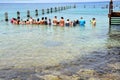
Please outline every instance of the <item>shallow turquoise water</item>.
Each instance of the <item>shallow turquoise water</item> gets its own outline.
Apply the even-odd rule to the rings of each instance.
[[[52,26],[32,25],[13,25],[8,22],[9,23],[4,22],[0,22],[0,66],[11,66],[22,67],[39,66],[54,65],[58,64],[63,61],[69,61],[73,59],[77,56],[81,56],[81,57],[88,54],[91,54],[91,52],[100,50],[104,50],[109,46],[107,45],[116,46],[120,46],[120,41],[110,40],[108,33],[109,33],[108,16],[107,17],[108,12],[108,9],[101,9],[100,7],[96,8],[80,8],[78,4],[78,8],[74,9],[73,8],[71,9],[60,12],[49,14],[45,14],[44,16],[46,16],[51,19],[56,15],[57,15],[59,20],[62,15],[65,19],[65,21],[68,17],[71,20],[79,19],[82,15],[86,21],[87,22],[85,27],[80,27],[79,25],[75,27],[66,27]],[[90,23],[90,20],[94,17],[95,17],[97,21],[97,23],[96,27],[92,27]],[[38,16],[41,17],[44,15],[42,15]],[[110,43],[112,44],[107,44]]]

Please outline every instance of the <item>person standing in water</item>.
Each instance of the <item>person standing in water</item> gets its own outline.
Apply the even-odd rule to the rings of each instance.
[[[61,17],[61,19],[59,23],[60,26],[64,27],[65,22],[63,17]]]
[[[70,22],[68,18],[65,24],[68,28],[70,26]]]
[[[81,17],[79,23],[80,26],[85,26],[86,22],[83,18],[84,17]]]
[[[94,18],[92,18],[91,23],[93,27],[96,26],[96,19]]]
[[[48,25],[47,18],[46,16],[45,19],[44,24],[47,25]]]
[[[56,26],[57,26],[58,22],[57,17],[56,15],[53,20],[53,25]]]

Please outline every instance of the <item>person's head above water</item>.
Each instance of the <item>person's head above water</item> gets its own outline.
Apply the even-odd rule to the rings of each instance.
[[[56,18],[57,18],[57,16],[53,17]]]
[[[83,19],[83,17],[79,18],[82,19]]]
[[[91,19],[94,20],[95,20],[95,18]]]

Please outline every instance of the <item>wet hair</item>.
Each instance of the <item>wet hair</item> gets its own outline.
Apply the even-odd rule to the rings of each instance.
[[[28,18],[27,21],[29,21]]]
[[[74,21],[77,23],[75,24],[79,24],[79,20]]]
[[[37,21],[39,21],[39,18],[37,18]]]
[[[54,17],[57,18],[57,16]]]
[[[69,21],[69,19],[66,20]]]
[[[44,17],[42,17],[42,20],[44,20]]]
[[[95,20],[95,18],[92,18],[92,20]]]
[[[47,20],[47,17],[45,17],[45,20]]]
[[[12,18],[14,20],[18,20],[16,18]]]
[[[79,18],[82,19],[83,19],[83,17]]]
[[[64,19],[62,16],[61,19]]]

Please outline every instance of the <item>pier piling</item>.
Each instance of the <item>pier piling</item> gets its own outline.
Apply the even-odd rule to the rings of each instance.
[[[20,13],[21,12],[17,11],[17,19],[20,20]]]
[[[76,8],[76,5],[74,4],[73,8]]]
[[[84,5],[84,8],[86,8],[86,5]]]
[[[64,5],[64,10],[66,10],[66,7]]]
[[[42,15],[46,14],[44,13],[44,9],[42,9]]]
[[[27,14],[27,18],[30,18],[30,11],[28,9]]]
[[[50,8],[50,12],[52,13],[53,12],[53,8]]]
[[[47,14],[49,14],[49,8],[47,8]]]
[[[8,14],[9,13],[5,12],[5,20],[7,23],[8,19]]]
[[[57,12],[57,7],[55,7],[55,12]]]
[[[111,25],[111,15],[113,11],[113,1],[111,0],[109,4],[109,25]]]
[[[38,16],[38,10],[36,8],[35,12],[35,16]]]
[[[58,11],[60,11],[60,7],[58,7]]]

